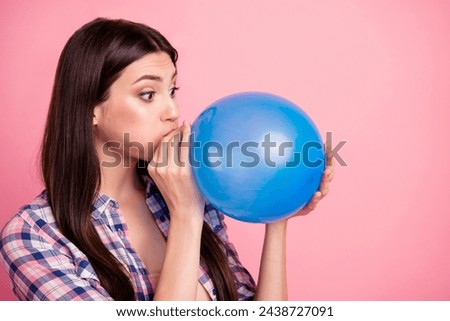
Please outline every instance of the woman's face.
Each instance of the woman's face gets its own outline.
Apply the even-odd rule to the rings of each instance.
[[[156,147],[163,136],[178,126],[179,111],[175,97],[176,88],[176,69],[167,53],[151,53],[134,62],[125,68],[120,76],[110,87],[108,99],[94,108],[94,120],[96,145],[101,148],[100,153],[110,156],[114,153],[119,153],[126,160],[141,159],[150,160]]]

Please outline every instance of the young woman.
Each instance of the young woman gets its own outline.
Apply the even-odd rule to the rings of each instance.
[[[178,166],[188,162],[189,123],[178,124],[179,111],[176,100],[177,52],[159,32],[147,26],[123,20],[96,19],[75,32],[66,45],[59,60],[42,146],[42,167],[45,189],[37,198],[20,210],[3,229],[1,237],[1,259],[9,274],[15,295],[23,300],[287,300],[285,257],[286,229],[287,220],[267,224],[259,277],[257,286],[248,272],[242,265],[234,248],[228,239],[223,215],[204,201],[197,189],[189,166]],[[330,154],[320,189],[311,201],[298,215],[306,214],[315,208],[319,200],[327,194],[329,183],[334,176]],[[182,138],[179,150],[164,148]]]

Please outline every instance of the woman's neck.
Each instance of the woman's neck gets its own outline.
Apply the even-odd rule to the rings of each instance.
[[[100,189],[101,193],[108,195],[119,202],[127,199],[132,195],[137,195],[135,194],[145,192],[145,187],[139,177],[136,169],[137,161],[126,164],[121,163],[116,166],[106,167],[108,166],[101,166],[101,182]]]

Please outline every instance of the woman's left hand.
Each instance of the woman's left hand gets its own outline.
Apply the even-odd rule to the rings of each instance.
[[[267,223],[265,233],[257,291],[256,290],[255,300],[267,300],[272,301],[288,299],[286,273],[286,247],[287,221],[292,217],[308,214],[316,208],[320,200],[328,194],[330,182],[333,180],[334,174],[333,154],[330,143],[325,145],[326,153],[326,161],[325,168],[322,175],[321,183],[319,188],[307,205],[296,213],[289,217],[275,222]]]
[[[308,214],[316,208],[319,201],[328,194],[330,182],[334,179],[334,171],[333,155],[330,143],[325,145],[326,153],[326,162],[319,189],[313,196],[309,203],[296,213],[289,217],[281,220],[266,224],[266,227],[258,283],[255,300],[275,301],[278,300],[288,300],[286,270],[286,238],[287,222],[290,217],[304,215]]]
[[[298,212],[291,217],[304,215],[308,214],[316,208],[320,200],[324,198],[328,194],[329,190],[329,186],[334,177],[334,166],[333,155],[330,143],[325,145],[326,151],[326,165],[322,176],[321,183],[319,189],[313,196],[309,203],[306,205]]]

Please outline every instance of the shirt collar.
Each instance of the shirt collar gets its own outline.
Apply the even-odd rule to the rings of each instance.
[[[117,209],[119,206],[118,202],[113,199],[107,195],[102,193],[98,192],[92,209],[92,216],[94,219],[98,219],[105,211],[109,206]]]
[[[117,209],[119,208],[119,203],[111,197],[103,193],[98,192],[93,205],[92,212],[92,217],[97,220],[105,210],[110,207]],[[146,198],[148,198],[154,193],[153,188],[157,187],[153,181],[150,176],[142,176],[143,179],[146,185]]]

